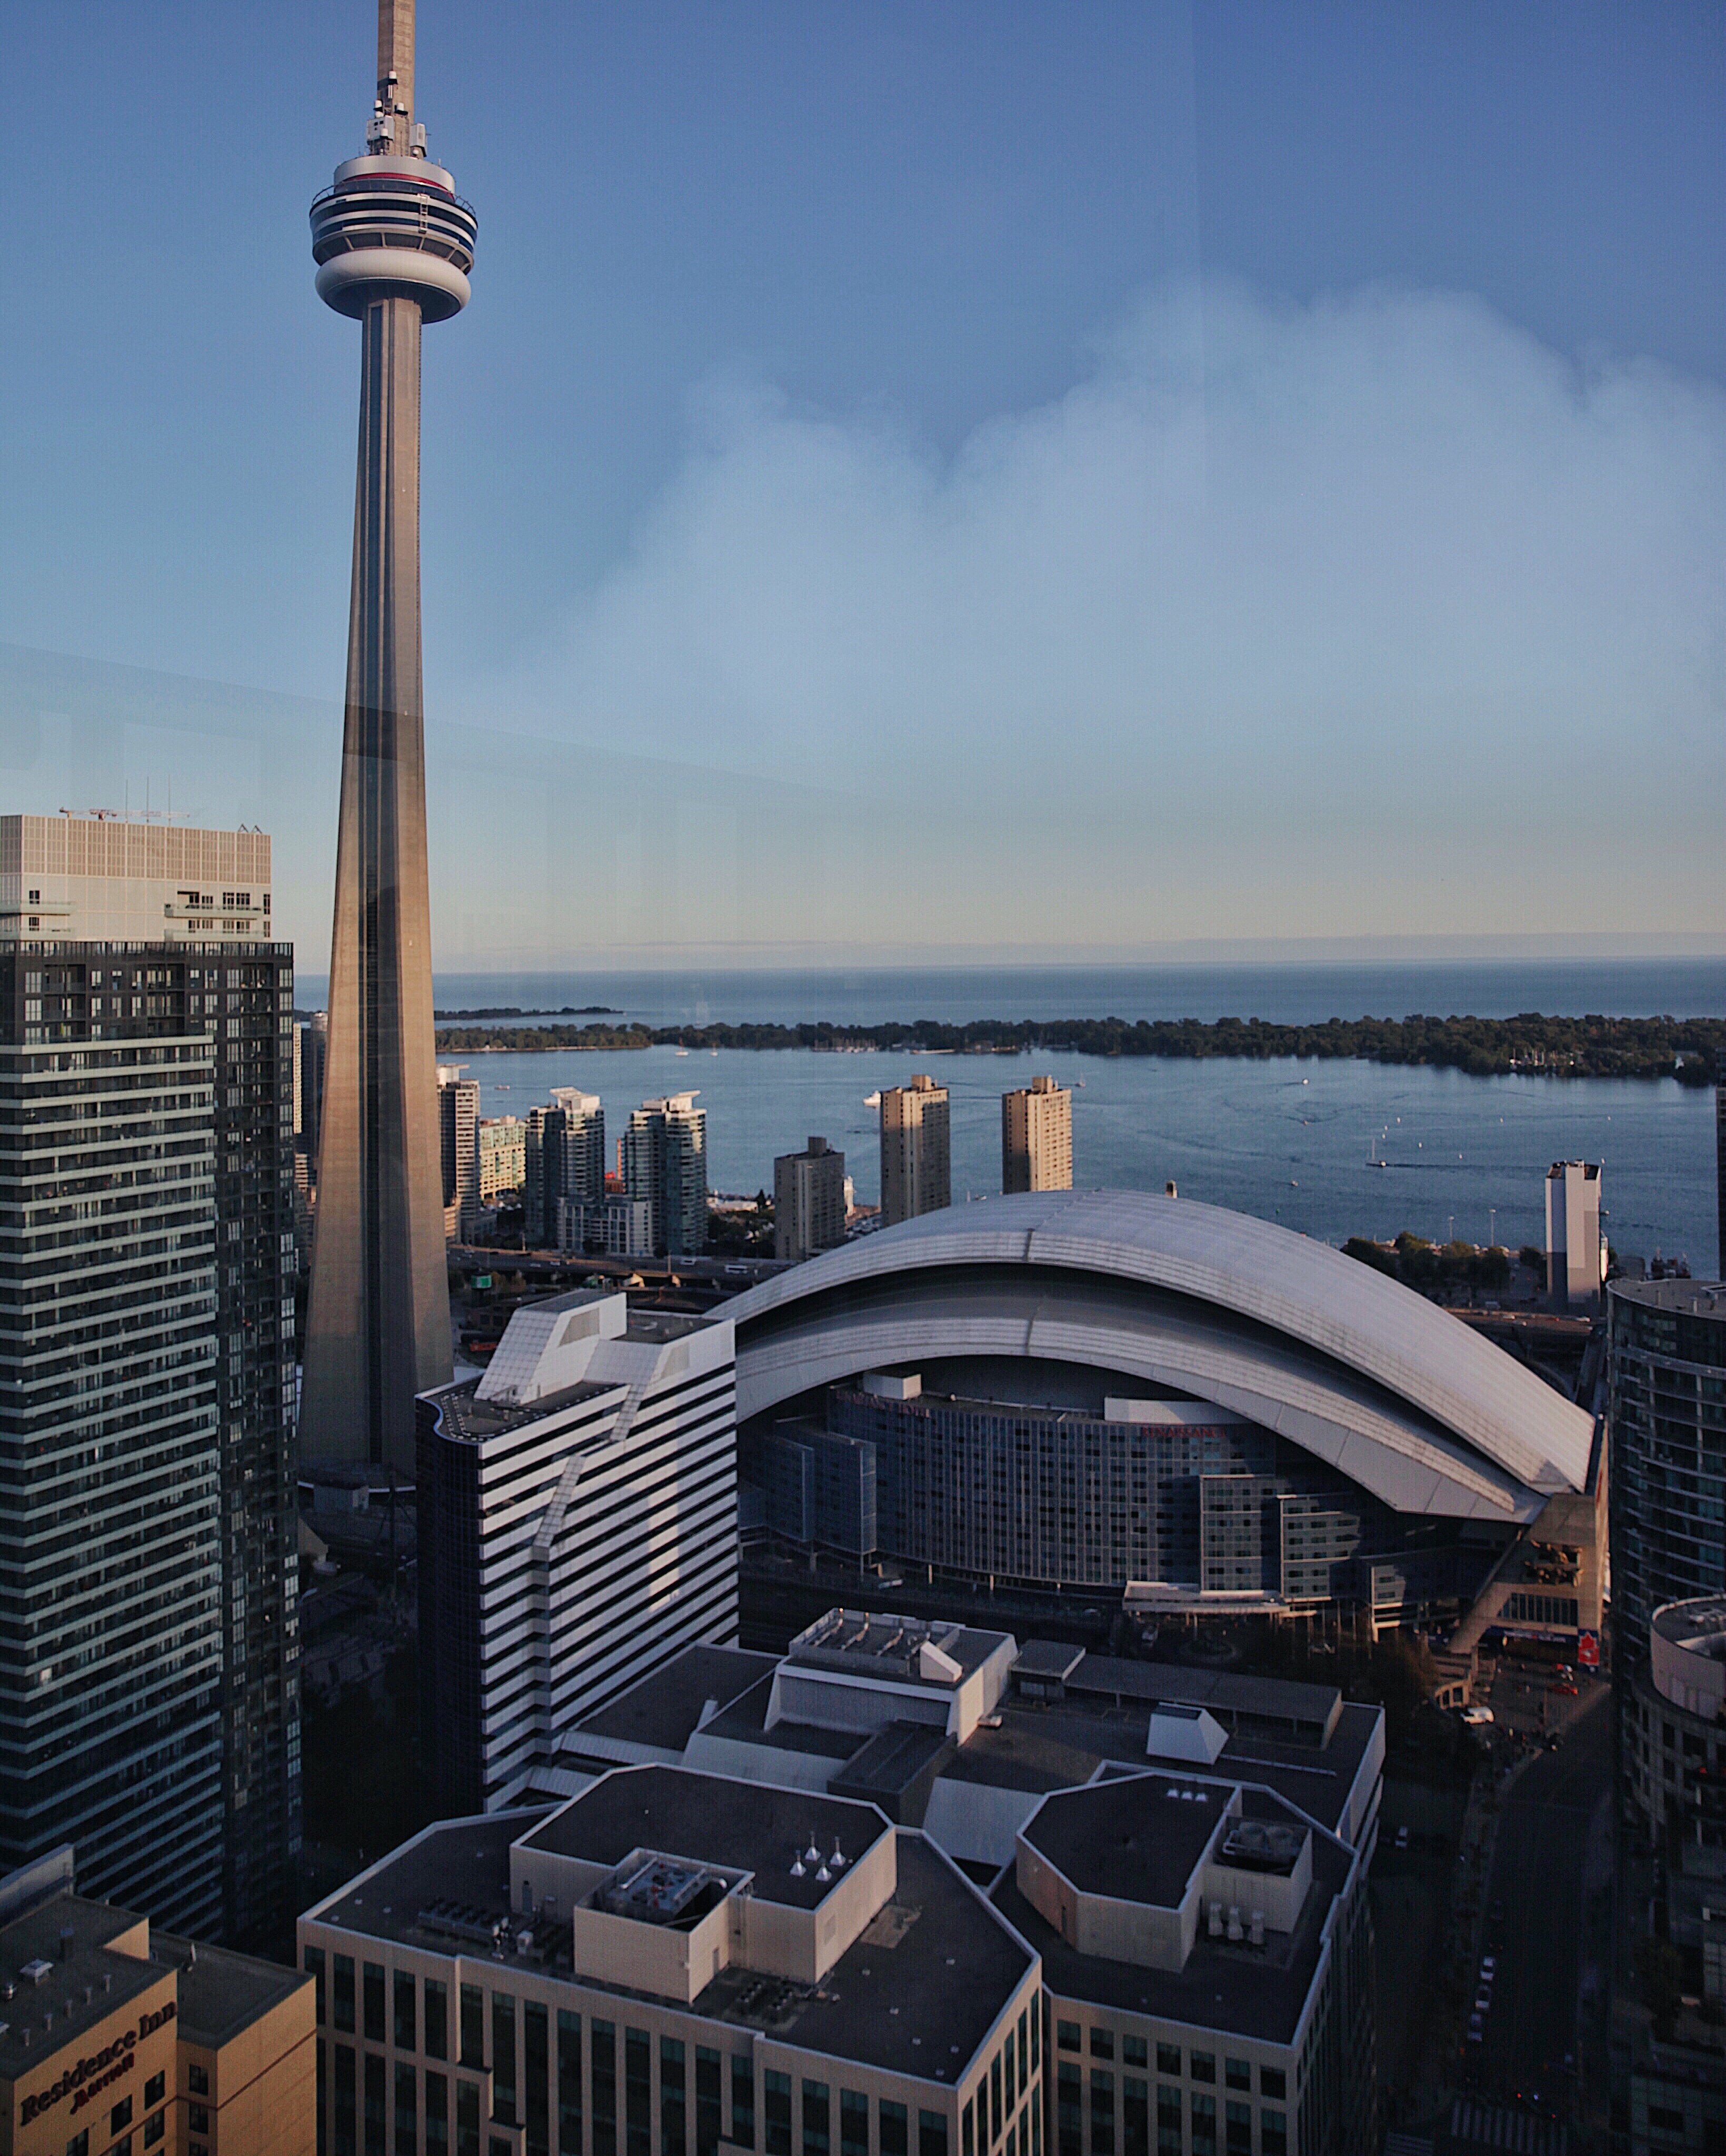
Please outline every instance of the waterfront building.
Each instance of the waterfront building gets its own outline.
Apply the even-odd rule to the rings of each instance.
[[[1558,1308],[1591,1316],[1600,1310],[1605,1256],[1600,1230],[1600,1171],[1599,1164],[1572,1161],[1553,1163],[1545,1181],[1545,1214],[1548,1295]]]
[[[572,1088],[555,1088],[550,1105],[530,1110],[524,1133],[524,1245],[530,1248],[559,1248],[560,1207],[566,1202],[581,1207],[598,1206],[604,1194],[605,1124],[601,1097]]]
[[[1670,1279],[1656,1282],[1614,1281],[1608,1291],[1608,1441],[1611,1480],[1610,1527],[1614,1661],[1627,1803],[1651,1831],[1664,1813],[1649,1776],[1659,1774],[1664,1752],[1648,1702],[1654,1617],[1662,1606],[1726,1594],[1726,1540],[1719,1522],[1726,1515],[1726,1286]],[[1707,1755],[1686,1748],[1688,1774]]]
[[[1124,1594],[1132,1608],[1173,1618],[1355,1607],[1378,1625],[1425,1615],[1474,1629],[1580,1640],[1600,1623],[1604,1491],[1594,1418],[1440,1307],[1325,1245],[1251,1217],[1144,1193],[1022,1194],[886,1229],[787,1271],[723,1306],[737,1327],[740,1429],[752,1473],[756,1437],[793,1414],[875,1450],[878,1554],[973,1585]],[[840,1543],[819,1521],[814,1543]]]
[[[0,1775],[0,1859],[22,1863],[69,1836],[86,1849],[90,1886],[189,1928],[241,1938],[264,1936],[289,1916],[301,1835],[295,1478],[293,1470],[295,1214],[291,1139],[292,947],[251,940],[252,917],[235,909],[229,937],[108,944],[75,938],[101,911],[99,876],[69,888],[59,939],[0,941],[0,1169],[13,1290],[0,1298],[0,1414],[17,1456],[37,1465],[1,1488],[0,1563],[18,1623],[0,1643],[5,1769]],[[249,858],[268,876],[269,838],[248,833]]]
[[[420,1663],[424,1728],[436,1731],[431,1764],[440,1810],[492,1810],[513,1800],[573,1723],[691,1640],[732,1641],[737,1625],[735,1399],[732,1331],[728,1321],[629,1312],[623,1294],[580,1291],[517,1309],[485,1373],[422,1396],[417,1480]]]
[[[885,1088],[881,1096],[881,1181],[882,1214],[889,1226],[951,1206],[949,1100],[947,1088],[937,1086],[927,1074],[916,1074],[907,1087]]]
[[[472,1234],[480,1199],[478,1137],[480,1091],[477,1082],[462,1077],[463,1065],[440,1065],[437,1068],[439,1122],[446,1240],[465,1239]]]
[[[478,1193],[480,1207],[493,1208],[502,1199],[522,1193],[526,1174],[526,1125],[513,1115],[498,1118],[482,1118],[478,1122],[476,1134]]]
[[[846,1212],[845,1155],[831,1149],[824,1137],[811,1136],[804,1152],[776,1158],[774,1164],[774,1255],[778,1260],[799,1261],[843,1243],[845,1237]]]
[[[1071,1090],[1058,1087],[1051,1075],[1037,1075],[1028,1088],[1009,1092],[1002,1099],[1002,1189],[1004,1194],[1072,1188]]]
[[[301,1917],[301,1957],[318,1977],[326,2056],[325,2144],[334,2152],[357,2147],[359,2124],[373,2091],[380,2118],[393,2109],[398,2147],[470,2147],[485,2131],[526,2156],[709,2156],[720,2148],[860,2156],[1045,2156],[1044,2025],[1038,1956],[924,1835],[892,1826],[873,1805],[648,1764],[606,1772],[564,1804],[431,1827]]]
[[[12,2156],[56,2156],[98,2147],[116,2156],[135,2147],[183,2156],[308,2156],[318,2148],[314,1982],[292,1969],[159,1930],[149,1917],[74,1892],[74,1852],[69,1845],[0,1881],[0,1962],[16,1994],[0,2027],[0,2102],[7,2105]]]
[[[624,1175],[629,1199],[647,1204],[654,1254],[674,1257],[700,1255],[706,1248],[707,1229],[707,1192],[705,1111],[695,1107],[696,1092],[691,1091],[646,1101],[632,1114],[624,1139]]]
[[[445,171],[428,158],[424,125],[415,119],[413,0],[379,0],[376,95],[361,156],[344,161],[311,211],[318,292],[329,306],[361,323],[362,357],[352,598],[330,992],[329,1050],[321,1135],[318,1204],[304,1373],[302,1443],[309,1456],[409,1471],[414,1454],[414,1395],[449,1380],[452,1367],[437,1116],[425,808],[419,516],[421,325],[454,316],[467,301],[477,221]]]

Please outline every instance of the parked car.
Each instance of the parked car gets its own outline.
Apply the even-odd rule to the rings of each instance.
[[[1481,1974],[1483,1979],[1490,1983],[1496,1976],[1496,1957],[1489,1953],[1482,1957],[1481,1966]]]
[[[1469,1706],[1460,1710],[1460,1718],[1463,1724],[1469,1727],[1481,1727],[1492,1724],[1495,1719],[1492,1709],[1483,1706]]]
[[[1398,1826],[1395,1840],[1395,1845],[1397,1851],[1406,1851],[1410,1845],[1410,1829],[1406,1824]]]
[[[1467,2041],[1472,2043],[1483,2043],[1483,2028],[1482,2019],[1480,2014],[1477,2013],[1471,2016],[1467,2034]]]
[[[1492,1995],[1490,1989],[1483,1987],[1477,1994],[1474,2003],[1474,2010],[1477,2015],[1482,2015],[1489,2010],[1492,2004]]]

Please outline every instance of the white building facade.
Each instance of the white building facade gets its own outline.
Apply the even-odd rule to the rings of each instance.
[[[517,1311],[485,1374],[420,1397],[418,1476],[421,1666],[428,1728],[438,1732],[434,1772],[440,1809],[478,1811],[509,1804],[555,1749],[561,1733],[691,1643],[731,1644],[738,1625],[734,1342],[729,1321],[629,1312],[624,1296],[580,1291]]]

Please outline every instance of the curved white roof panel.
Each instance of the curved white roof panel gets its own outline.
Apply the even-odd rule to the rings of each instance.
[[[1400,1511],[1530,1517],[1544,1495],[1585,1486],[1593,1434],[1591,1416],[1440,1307],[1333,1248],[1246,1214],[1141,1193],[1102,1192],[1011,1196],[923,1216],[807,1262],[723,1306],[737,1327],[739,1417],[746,1419],[801,1392],[876,1368],[956,1356],[1020,1356],[1087,1363],[1235,1408],[1326,1459]]]

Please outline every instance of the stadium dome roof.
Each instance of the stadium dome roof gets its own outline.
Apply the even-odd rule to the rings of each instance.
[[[1323,1458],[1399,1511],[1508,1520],[1534,1517],[1547,1496],[1586,1483],[1593,1419],[1522,1364],[1431,1302],[1334,1249],[1246,1214],[1143,1193],[1101,1191],[1020,1195],[943,1210],[856,1240],[780,1275],[723,1306],[737,1328],[739,1419],[747,1419],[807,1391],[877,1368],[915,1368],[948,1358],[1016,1357],[1088,1366],[1236,1410]]]

